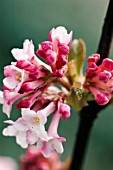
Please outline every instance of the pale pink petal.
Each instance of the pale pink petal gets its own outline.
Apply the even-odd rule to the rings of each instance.
[[[4,102],[3,96],[3,92],[1,90],[0,93],[0,104],[3,104]]]
[[[15,129],[17,129],[19,131],[26,131],[28,129],[25,121],[23,118],[19,118],[14,124]]]
[[[43,157],[49,158],[54,151],[53,143],[50,141],[48,142],[44,142],[44,144],[42,148],[42,154],[45,156]]]
[[[28,109],[30,108],[25,109],[27,108],[22,108],[21,110],[22,112],[21,113],[24,120],[29,121],[33,120],[34,117],[36,117],[36,112],[32,110]]]
[[[63,146],[61,141],[57,139],[54,139],[53,142],[54,147],[56,151],[60,154],[62,154],[64,150]]]
[[[24,132],[19,132],[17,136],[16,135],[16,140],[17,144],[18,144],[23,148],[27,148],[28,146],[27,142],[26,141],[26,133]]]
[[[13,125],[9,125],[8,127],[3,129],[3,132],[2,132],[4,136],[15,136],[17,134],[17,130],[15,129]]]
[[[47,141],[48,140],[47,131],[46,133],[45,128],[43,124],[39,124],[39,130],[38,128],[39,132],[39,138],[44,141]],[[36,132],[37,132],[37,131],[36,130]]]
[[[41,150],[41,149],[43,145],[43,141],[39,140],[37,142],[37,149],[38,151]]]
[[[27,53],[30,42],[29,39],[26,39],[23,43],[23,50]]]
[[[38,141],[39,137],[40,136],[36,136],[38,135],[34,132],[30,130],[27,130],[26,135],[26,139],[28,144],[32,145],[36,143]]]
[[[3,83],[7,88],[12,89],[16,88],[16,86],[17,86],[19,82],[15,79],[12,77],[7,77],[3,79]]]
[[[14,123],[15,122],[11,120],[7,120],[5,121],[3,122],[5,123],[9,123],[7,124],[13,125]]]
[[[12,104],[21,97],[24,95],[22,94],[20,94],[16,92],[11,92],[7,90],[4,90],[3,97],[4,97],[3,110],[4,113],[7,114],[8,117],[10,117],[10,112],[12,108]]]
[[[51,41],[55,41],[55,39],[59,40],[60,44],[61,43],[69,44],[72,38],[72,32],[71,30],[70,34],[68,34],[66,29],[64,27],[60,26],[55,29],[52,29],[49,34],[50,40]]]
[[[13,56],[16,60],[27,60],[28,59],[28,55],[25,53],[23,49],[21,49],[15,48],[11,50],[11,52]]]
[[[8,105],[7,103],[4,103],[2,109],[3,113],[5,113],[8,117],[9,118],[10,117],[10,113],[12,109],[12,104]]]

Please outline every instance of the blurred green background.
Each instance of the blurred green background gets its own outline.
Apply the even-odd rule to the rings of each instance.
[[[27,38],[32,39],[37,49],[39,43],[40,43],[48,38],[48,32],[54,27],[61,25],[66,27],[69,31],[74,30],[73,38],[82,38],[86,42],[87,50],[87,56],[91,54],[96,52],[100,38],[101,30],[109,1],[107,0],[49,0],[0,0],[0,74],[0,87],[2,90],[3,67],[8,64],[13,60],[14,61],[13,57],[11,55],[10,50],[14,47],[22,48],[22,42]],[[94,125],[94,127],[89,144],[88,151],[84,167],[84,170],[113,170],[113,115],[112,111],[113,107],[108,107],[102,111]],[[61,135],[67,138],[67,141],[64,145],[65,151],[61,157],[63,160],[70,156],[72,152],[73,146],[78,125],[79,118],[76,112],[72,111],[72,114],[70,119],[61,122],[59,130]],[[2,113],[2,107],[0,107],[1,112],[0,115],[0,155],[6,155],[14,157],[18,160],[19,156],[24,152],[15,142],[15,138],[11,137],[2,137],[2,130],[5,126],[2,122],[8,118]],[[20,114],[19,112],[14,109],[11,118],[15,120]],[[113,57],[113,52],[111,52],[111,57]]]

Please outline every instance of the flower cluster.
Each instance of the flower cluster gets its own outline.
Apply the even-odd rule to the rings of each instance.
[[[96,102],[100,105],[106,105],[112,97],[113,87],[113,61],[110,59],[104,59],[99,67],[97,64],[100,58],[100,54],[94,54],[87,59],[88,65],[86,72],[86,78],[83,74],[83,64],[85,57],[85,43],[81,40],[75,40],[69,48],[72,38],[72,31],[68,34],[66,29],[60,26],[55,29],[52,29],[49,34],[49,41],[42,42],[39,46],[39,48],[36,52],[37,55],[46,61],[46,64],[42,61],[35,55],[33,42],[28,40],[24,41],[22,49],[14,48],[11,52],[16,61],[12,63],[4,68],[4,73],[5,77],[3,80],[3,91],[0,91],[0,102],[3,106],[3,111],[9,118],[12,110],[12,106],[16,101],[16,108],[21,110],[21,116],[15,122],[11,120],[4,121],[10,125],[3,130],[3,135],[8,136],[15,136],[17,144],[19,144],[22,148],[26,148],[30,145],[37,144],[37,150],[41,152],[45,157],[50,157],[52,153],[56,150],[59,154],[63,153],[63,147],[62,142],[66,142],[65,138],[59,136],[58,132],[58,128],[59,122],[61,118],[64,120],[70,117],[70,107],[69,105],[73,106],[75,110],[79,110],[87,104],[87,102],[93,93]],[[52,114],[52,118],[48,128],[47,127],[48,117]],[[67,61],[69,56],[69,62]]]
[[[50,66],[52,70],[52,76],[55,77],[63,77],[67,70],[68,55],[69,51],[69,46],[71,42],[72,36],[72,30],[68,35],[66,29],[61,27],[57,27],[55,30],[54,28],[50,31],[49,36],[49,41],[44,41],[46,42],[41,43],[41,45],[39,45],[39,49],[37,51],[38,56],[46,60],[46,61]]]
[[[93,54],[92,56],[88,57],[87,61],[88,63],[88,67],[86,69],[86,80],[85,84],[86,86],[89,90],[94,96],[96,102],[100,105],[104,105],[108,103],[112,96],[113,88],[113,62],[112,60],[107,58],[103,60],[101,64],[98,67],[97,62],[99,61],[100,57],[100,55],[98,54]]]
[[[33,41],[25,40],[23,44],[23,49],[14,48],[11,52],[16,61],[12,63],[4,68],[4,73],[5,77],[3,80],[3,86],[4,92],[0,91],[0,103],[3,104],[3,111],[9,118],[10,116],[12,106],[16,101],[16,107],[21,110],[21,117],[14,121],[10,120],[4,121],[10,125],[3,130],[3,135],[8,136],[15,136],[17,144],[19,144],[22,148],[26,148],[30,145],[37,144],[37,149],[41,151],[45,157],[49,157],[55,149],[60,155],[63,151],[62,141],[64,143],[66,139],[58,135],[58,127],[60,118],[65,119],[70,117],[70,107],[66,103],[66,89],[59,89],[56,85],[59,77],[63,77],[67,69],[67,63],[68,57],[67,55],[69,51],[69,45],[71,41],[72,35],[72,31],[69,35],[64,27],[57,27],[56,29],[52,29],[49,34],[49,40],[51,41],[44,42],[40,45],[38,51],[37,49],[37,54],[42,57],[47,61],[47,65],[43,62],[35,55],[34,50],[34,46],[32,42]],[[48,130],[46,130],[46,125],[48,118],[52,114],[53,116],[49,126]]]
[[[20,162],[20,170],[67,170],[65,169],[65,165],[64,163],[60,161],[59,156],[58,154],[54,152],[49,158],[45,158],[40,151],[37,151],[37,148],[34,146],[30,146],[26,151],[24,155],[21,157]]]

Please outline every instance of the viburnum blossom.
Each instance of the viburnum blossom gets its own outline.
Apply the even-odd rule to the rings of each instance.
[[[0,156],[0,170],[18,170],[17,165],[14,159],[10,157],[6,156]]]
[[[42,42],[40,46],[39,44],[39,49],[37,51],[37,55],[46,60],[47,63],[51,66],[52,72],[52,76],[55,77],[63,77],[67,70],[68,55],[69,51],[69,46],[71,42],[72,38],[72,31],[68,34],[66,29],[63,27],[58,27],[55,29],[53,28],[49,33],[49,41]]]
[[[71,45],[72,35],[72,31],[68,34],[66,29],[64,27],[58,26],[60,27],[54,28],[50,31],[48,36],[49,40],[41,43],[36,53],[40,57],[46,60],[46,64],[42,61],[35,55],[33,42],[28,40],[24,41],[22,49],[16,48],[12,49],[11,53],[16,60],[9,65],[4,67],[4,73],[5,77],[3,80],[3,91],[0,91],[0,103],[3,105],[2,110],[9,118],[10,116],[13,104],[15,104],[16,108],[21,110],[21,116],[15,121],[11,120],[3,121],[10,125],[3,130],[3,135],[8,136],[15,136],[17,144],[19,144],[22,148],[26,148],[30,145],[37,144],[37,150],[46,157],[50,157],[55,149],[60,155],[64,151],[62,143],[66,141],[66,139],[60,136],[58,130],[60,119],[64,120],[70,117],[70,104],[75,110],[79,110],[87,104],[87,102],[92,95],[93,94],[96,101],[99,105],[103,105],[107,104],[112,97],[113,87],[113,61],[110,59],[104,59],[99,67],[97,64],[100,58],[100,54],[94,54],[87,59],[88,65],[86,72],[86,78],[83,74],[83,64],[85,56],[85,43],[81,40],[76,40]],[[48,125],[48,117],[51,115],[50,123]],[[69,62],[67,61],[69,56]],[[48,126],[45,126],[47,122]]]
[[[59,156],[58,154],[54,152],[49,158],[45,158],[40,151],[37,151],[37,148],[34,146],[30,146],[26,151],[24,155],[21,157],[20,162],[20,170],[40,170],[38,169],[43,170],[66,170],[66,167],[64,163],[60,161]]]
[[[87,88],[88,88],[91,93],[93,93],[94,97],[96,101],[99,105],[104,105],[108,103],[112,96],[113,88],[113,62],[112,60],[107,58],[103,60],[101,64],[98,67],[97,62],[99,61],[100,57],[100,55],[98,54],[93,54],[92,56],[88,57],[87,61],[88,63],[88,67],[86,69],[86,82],[85,84]]]
[[[62,142],[65,142],[66,141],[65,138],[59,137],[58,132],[57,134],[57,130],[59,122],[61,116],[59,112],[58,114],[58,110],[54,115],[48,130],[48,140],[47,142],[45,141],[42,142],[42,141],[37,142],[38,147],[37,145],[37,147],[41,149],[44,156],[46,157],[50,157],[50,155],[54,152],[54,148],[59,154],[63,153],[63,149]]]
[[[16,141],[20,146],[24,148],[28,147],[28,144],[33,144],[37,142],[39,140],[46,141],[48,140],[46,131],[45,130],[44,124],[46,123],[47,119],[47,113],[48,115],[54,111],[55,107],[55,106],[53,103],[49,105],[48,105],[46,110],[46,108],[42,110],[36,112],[32,110],[23,108],[22,111],[22,117],[18,119],[18,120],[14,122],[10,120],[5,121],[5,122],[11,124],[8,127],[3,130],[3,134],[6,136],[16,136]]]
[[[19,144],[22,148],[26,148],[30,145],[41,143],[48,145],[50,145],[46,143],[54,143],[55,148],[59,153],[63,153],[63,147],[61,142],[65,141],[65,138],[60,138],[57,133],[58,123],[61,116],[63,120],[70,116],[70,107],[65,103],[66,95],[63,90],[61,90],[53,85],[54,80],[52,71],[49,66],[36,57],[34,53],[34,46],[32,41],[26,40],[23,44],[23,49],[19,49],[17,48],[12,50],[12,54],[17,61],[12,63],[4,68],[4,73],[6,77],[3,81],[3,85],[4,91],[0,91],[0,101],[3,106],[3,112],[7,114],[8,117],[10,117],[10,113],[14,102],[19,101],[16,103],[16,107],[21,110],[22,117],[18,118],[15,122],[11,120],[4,121],[10,125],[2,131],[5,136],[15,136],[17,144]],[[53,118],[50,124],[48,132],[45,129],[45,125],[47,121],[48,116],[54,112]],[[48,150],[50,156],[54,150],[54,147],[51,151]],[[67,35],[68,43],[72,40]],[[58,111],[58,120],[55,116]],[[61,149],[57,149],[57,143]],[[48,158],[48,153],[44,155]],[[40,149],[38,145],[37,144],[37,149]],[[65,30],[63,34],[66,34]],[[54,130],[56,126],[56,132]],[[41,150],[44,152],[44,149]]]

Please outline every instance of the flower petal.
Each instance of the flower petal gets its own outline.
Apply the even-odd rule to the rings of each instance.
[[[19,132],[17,136],[16,135],[16,140],[17,144],[18,144],[23,148],[27,148],[28,146],[27,142],[26,141],[26,133],[24,132]]]
[[[56,151],[60,154],[62,154],[64,150],[63,147],[62,142],[57,139],[54,139],[53,144]]]

